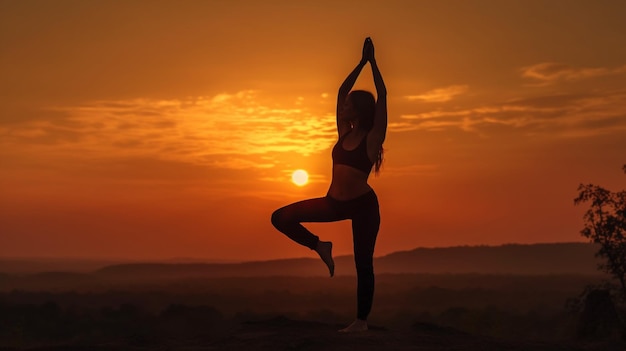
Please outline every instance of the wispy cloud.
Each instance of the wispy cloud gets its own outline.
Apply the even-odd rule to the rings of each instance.
[[[533,79],[541,83],[546,84],[552,83],[558,81],[572,81],[595,77],[622,74],[626,73],[626,65],[614,68],[598,67],[576,67],[565,63],[545,62],[522,68],[522,77]]]
[[[234,94],[224,93],[213,96],[168,100],[139,99],[115,101],[98,101],[78,106],[62,106],[53,108],[66,113],[66,118],[55,120],[34,120],[4,128],[2,132],[4,142],[29,147],[45,144],[47,152],[71,153],[76,156],[80,155],[99,158],[118,157],[145,157],[232,169],[272,167],[276,163],[271,155],[286,152],[308,155],[327,149],[336,138],[334,116],[315,113],[305,107],[303,98],[299,98],[294,106],[281,106],[267,100],[263,101],[260,93],[255,91],[242,91]]]
[[[422,94],[405,96],[406,99],[411,100],[418,100],[426,102],[444,102],[448,101],[452,99],[456,96],[465,93],[468,89],[468,85],[455,85],[446,87],[434,89],[426,92]]]
[[[496,128],[497,132],[508,131],[530,135],[543,135],[567,137],[577,137],[626,132],[626,91],[614,91],[601,94],[565,94],[515,99],[500,103],[462,109],[440,109],[411,114],[403,114],[399,122],[390,123],[389,130],[393,132],[405,132],[418,130],[427,131],[440,131],[450,129],[458,129],[486,136]]]

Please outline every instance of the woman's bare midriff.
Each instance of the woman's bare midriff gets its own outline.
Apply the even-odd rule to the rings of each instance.
[[[327,195],[337,200],[344,201],[356,198],[372,190],[367,181],[369,175],[352,167],[341,164],[335,164],[333,167],[333,175],[329,190]]]

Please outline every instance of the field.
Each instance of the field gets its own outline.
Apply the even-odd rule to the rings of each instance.
[[[328,349],[331,344],[339,349],[356,341],[368,349],[379,349],[385,343],[392,343],[394,349],[417,349],[452,350],[459,345],[475,345],[476,349],[509,349],[516,347],[538,350],[603,350],[624,347],[620,342],[582,343],[574,338],[579,315],[566,309],[567,300],[578,296],[588,284],[598,282],[602,277],[595,275],[571,275],[399,274],[378,274],[375,302],[370,321],[371,331],[349,342],[335,331],[352,320],[355,312],[355,276],[314,277],[273,276],[269,277],[193,278],[104,282],[92,279],[86,284],[85,275],[49,273],[27,276],[3,275],[0,287],[9,287],[0,293],[0,346],[9,349],[48,349],[56,345],[61,349],[147,349],[236,349],[248,346],[263,349]],[[34,286],[33,279],[64,281],[63,287],[43,289]]]

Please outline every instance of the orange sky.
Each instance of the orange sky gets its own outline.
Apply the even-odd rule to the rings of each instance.
[[[424,246],[581,241],[582,211],[572,204],[579,182],[593,182],[615,190],[625,188],[626,178],[620,169],[626,161],[626,2],[611,1],[265,1],[0,1],[0,6],[0,257],[64,257],[160,259],[174,257],[248,260],[312,255],[310,251],[290,241],[271,227],[269,216],[275,208],[297,200],[326,194],[331,169],[330,150],[335,141],[334,116],[336,90],[359,59],[363,38],[371,35],[389,94],[389,125],[384,168],[379,178],[370,177],[381,202],[382,222],[375,255]],[[352,252],[349,222],[309,226],[325,240],[334,240],[336,255]],[[311,173],[311,183],[299,188],[290,182],[290,173],[299,167]],[[374,89],[368,67],[355,87]]]

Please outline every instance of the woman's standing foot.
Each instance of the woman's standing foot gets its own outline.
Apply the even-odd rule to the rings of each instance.
[[[344,333],[346,333],[363,332],[368,330],[367,320],[356,319],[354,322],[347,327],[339,330],[339,332]]]

